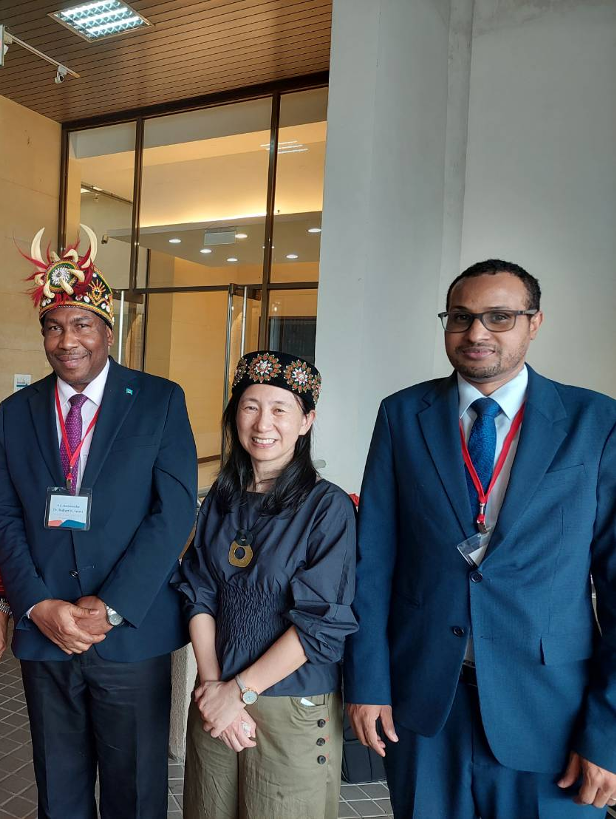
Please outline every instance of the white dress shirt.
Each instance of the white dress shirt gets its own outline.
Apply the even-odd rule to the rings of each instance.
[[[81,394],[87,397],[87,401],[81,407],[82,422],[82,435],[84,435],[101,404],[109,370],[109,359],[98,377],[88,384]],[[57,384],[62,414],[65,421],[70,408],[70,398],[78,393],[75,389],[58,377]],[[80,451],[78,475],[76,477],[76,488],[79,492],[88,457],[94,431],[94,427],[87,436]],[[59,447],[62,447],[62,434],[60,422],[56,411],[56,423]]]
[[[81,410],[82,418],[82,435],[85,433],[101,404],[109,370],[109,358],[106,365],[98,376],[88,384],[82,393],[89,400],[83,403]],[[57,384],[61,410],[65,421],[70,408],[70,398],[79,393],[68,384],[58,377]],[[88,457],[94,431],[94,427],[88,434],[80,452],[79,467],[76,483],[77,492],[79,492]],[[58,446],[62,447],[62,431],[54,401],[54,409],[58,438]],[[27,610],[26,616],[30,618],[33,607]]]
[[[514,417],[525,401],[528,381],[528,372],[525,365],[520,373],[489,396],[500,405],[501,411],[495,418],[496,434],[495,465],[501,452],[504,441],[510,430]],[[497,521],[505,496],[519,440],[520,430],[518,430],[498,478],[495,483],[489,498],[485,512],[487,529],[492,532]],[[467,443],[477,414],[470,406],[475,400],[486,397],[475,387],[458,374],[459,406],[459,416]],[[466,650],[465,661],[474,661],[472,638],[470,638]],[[472,557],[479,565],[485,554],[489,541],[489,537],[482,551]]]

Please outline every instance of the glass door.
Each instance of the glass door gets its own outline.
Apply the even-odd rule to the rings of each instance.
[[[115,314],[114,337],[114,343],[111,349],[111,355],[118,363],[132,369],[143,370],[145,319],[144,296],[123,290],[114,292],[114,310]]]
[[[227,311],[227,329],[225,375],[225,383],[226,387],[223,398],[223,410],[227,403],[230,395],[235,369],[238,361],[244,353],[258,349],[258,345],[261,309],[261,293],[259,289],[247,286],[229,285]]]
[[[112,355],[121,364],[175,381],[183,388],[197,448],[200,493],[204,494],[218,473],[221,457],[221,416],[229,396],[236,364],[243,352],[257,349],[261,309],[260,290],[246,286],[233,284],[216,290],[204,291],[178,291],[152,294],[132,296],[126,290],[115,293],[116,322]]]

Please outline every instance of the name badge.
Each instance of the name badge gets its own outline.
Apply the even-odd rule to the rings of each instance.
[[[92,493],[90,489],[81,488],[79,494],[73,495],[64,487],[48,487],[47,492],[44,526],[53,529],[57,528],[86,531],[90,529],[90,520]]]
[[[490,531],[486,532],[478,532],[469,538],[457,545],[457,549],[469,566],[473,568],[477,568],[484,556],[490,541]]]

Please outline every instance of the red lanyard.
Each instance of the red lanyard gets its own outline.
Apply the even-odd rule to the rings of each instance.
[[[79,457],[81,450],[86,439],[95,426],[100,410],[99,406],[81,441],[73,453],[71,452],[64,418],[62,413],[61,406],[57,384],[56,383],[55,393],[56,409],[61,429],[63,445],[69,460],[69,472],[65,477],[69,490],[72,486],[73,478],[72,471]]]
[[[525,409],[525,402],[516,414],[512,422],[511,427],[503,443],[502,450],[496,463],[490,483],[485,493],[471,459],[464,433],[462,424],[460,420],[460,433],[463,459],[471,477],[474,486],[477,492],[479,501],[479,511],[476,521],[480,532],[486,532],[485,517],[485,512],[488,501],[494,486],[502,470],[512,445],[514,439],[521,425]]]

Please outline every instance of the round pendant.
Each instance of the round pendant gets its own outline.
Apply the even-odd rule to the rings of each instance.
[[[238,543],[236,539],[231,545],[229,551],[228,560],[231,565],[238,567],[246,567],[251,563],[253,556],[253,551],[251,547],[248,543]]]
[[[251,545],[253,538],[253,533],[249,530],[239,529],[236,534],[234,541],[236,544],[243,547]]]

